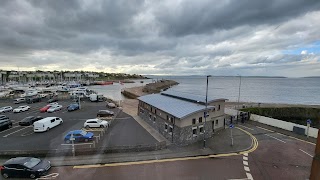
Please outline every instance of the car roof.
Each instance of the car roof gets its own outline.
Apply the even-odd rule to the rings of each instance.
[[[72,134],[76,133],[80,133],[84,131],[82,130],[75,130],[71,131],[67,134],[71,134],[74,133]]]
[[[95,120],[96,121],[101,119],[95,118],[94,119],[90,119],[86,120],[86,122],[89,121],[94,121]]]
[[[15,157],[17,158],[12,158],[5,162],[4,165],[15,164],[23,164],[24,163],[30,159],[32,158],[30,157]]]

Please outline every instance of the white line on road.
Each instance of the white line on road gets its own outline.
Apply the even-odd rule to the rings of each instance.
[[[18,127],[21,127],[19,126],[15,126],[13,127],[8,129],[0,132],[1,133],[3,133]]]
[[[248,166],[248,162],[247,161],[243,161],[243,164],[247,166]]]
[[[253,178],[251,174],[250,173],[246,173],[248,179],[253,180]]]
[[[265,135],[267,136],[275,139],[281,142],[286,143],[286,142],[273,136],[266,134]]]
[[[243,160],[248,161],[248,157],[244,156],[243,155]]]
[[[301,149],[299,149],[299,150],[313,158],[313,156],[305,151]]]
[[[250,171],[250,168],[248,166],[244,166],[244,170],[248,172]]]
[[[242,155],[247,156],[248,156],[248,153],[245,153]]]
[[[247,129],[251,130],[255,130],[253,129],[243,125],[238,125],[240,126]]]
[[[259,126],[256,126],[257,128],[265,130],[271,132],[275,132],[273,131]]]
[[[28,127],[23,128],[8,134],[2,137],[8,137],[10,135],[25,129],[33,126],[26,126]]]

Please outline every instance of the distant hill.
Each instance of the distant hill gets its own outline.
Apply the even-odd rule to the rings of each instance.
[[[305,78],[320,78],[320,76],[309,76],[307,77],[302,77]]]

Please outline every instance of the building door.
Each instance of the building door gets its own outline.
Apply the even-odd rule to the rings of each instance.
[[[215,123],[216,122],[212,121],[212,132],[214,135],[214,129]]]

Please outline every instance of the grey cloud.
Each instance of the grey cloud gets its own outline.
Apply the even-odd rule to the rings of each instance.
[[[276,0],[265,1],[255,0],[246,0],[239,2],[238,0],[222,1],[203,0],[201,1],[183,1],[177,6],[172,8],[165,5],[155,11],[157,20],[163,25],[162,30],[163,35],[182,36],[193,34],[197,34],[210,33],[216,30],[229,29],[242,25],[248,25],[252,26],[264,24],[277,24],[310,11],[318,10],[320,6],[320,2],[317,0],[311,0],[307,2],[303,0],[284,0],[280,1]]]

